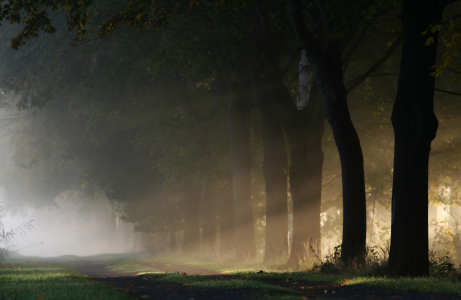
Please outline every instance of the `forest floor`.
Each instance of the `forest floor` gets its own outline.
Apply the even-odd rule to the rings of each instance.
[[[269,270],[239,270],[233,271],[227,268],[210,264],[203,267],[198,264],[186,263],[172,259],[170,264],[168,259],[151,259],[144,257],[109,255],[86,257],[66,256],[57,258],[35,259],[48,264],[61,266],[80,278],[83,277],[102,286],[108,287],[133,299],[182,299],[187,300],[216,299],[278,299],[282,300],[307,299],[461,299],[461,284],[427,279],[422,279],[415,282],[410,280],[383,278],[376,280],[368,280],[342,275],[327,276],[312,274],[305,272],[273,272]],[[26,265],[32,261],[23,259],[7,262],[0,267],[0,278],[3,270],[15,265]],[[438,291],[438,293],[424,292],[425,290],[432,291]],[[8,299],[23,299],[13,297]],[[0,284],[0,293],[2,288]]]

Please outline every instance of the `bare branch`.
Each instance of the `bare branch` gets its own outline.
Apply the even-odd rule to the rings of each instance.
[[[369,77],[374,72],[389,58],[397,47],[402,43],[403,39],[403,34],[402,32],[387,50],[385,54],[372,66],[365,72],[357,77],[346,84],[347,88],[347,92],[349,93],[353,90]]]

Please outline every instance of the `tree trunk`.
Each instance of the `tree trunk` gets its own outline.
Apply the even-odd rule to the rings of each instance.
[[[169,214],[167,217],[167,224],[169,236],[170,251],[175,253],[176,249],[176,236],[175,211],[175,204],[174,197],[169,197]]]
[[[435,137],[438,124],[433,108],[433,102],[435,78],[430,75],[431,69],[436,63],[437,40],[438,35],[429,31],[426,36],[421,33],[439,22],[446,2],[426,0],[403,0],[401,16],[404,32],[397,94],[392,114],[392,123],[394,128],[395,140],[394,168],[392,204],[391,246],[390,250],[389,265],[398,275],[429,276],[428,245],[428,165],[431,142]],[[429,37],[434,37],[434,43],[428,46],[424,45]]]
[[[366,208],[365,187],[363,163],[363,156],[359,139],[354,126],[351,120],[347,104],[347,93],[343,82],[341,58],[341,47],[339,39],[331,39],[334,21],[329,14],[324,1],[317,1],[325,26],[326,46],[323,48],[307,27],[303,18],[300,0],[294,0],[290,5],[290,15],[295,33],[313,68],[317,83],[324,101],[326,116],[332,129],[335,141],[340,157],[342,173],[343,197],[343,219],[342,260],[347,264],[355,260],[359,263],[363,262],[366,249]]]
[[[200,251],[200,222],[199,218],[200,210],[201,194],[198,189],[193,187],[191,183],[188,183],[184,189],[183,197],[184,205],[184,231],[183,254],[188,255]]]
[[[322,183],[322,175],[324,156],[322,149],[322,139],[324,131],[325,111],[323,101],[315,81],[311,86],[306,109],[298,111],[307,122],[305,131],[308,165],[307,169],[308,185],[308,193],[307,198],[308,208],[305,216],[308,222],[307,227],[307,236],[313,249],[320,258],[321,254],[321,230],[320,221],[321,205]]]
[[[286,170],[288,165],[287,156],[284,140],[284,134],[273,105],[268,94],[260,79],[260,72],[255,72],[258,74],[252,74],[262,122],[262,133],[264,157],[263,166],[263,173],[265,182],[266,200],[266,239],[264,263],[272,263],[282,258],[283,253],[287,254],[288,246],[288,218],[287,195],[287,174]]]
[[[214,251],[216,246],[217,232],[216,209],[216,200],[217,196],[216,192],[214,193],[210,193],[203,196],[202,205],[202,248],[207,251]]]
[[[219,217],[220,223],[219,240],[220,254],[227,254],[235,251],[235,226],[234,224],[235,220],[234,216],[233,197],[233,191],[232,176],[230,176],[228,184],[221,189],[219,193]]]
[[[309,240],[309,227],[318,220],[319,224],[313,226],[320,229],[320,215],[314,216],[312,220],[308,218],[314,215],[317,210],[319,215],[321,212],[315,208],[321,204],[315,205],[310,197],[314,195],[309,193],[309,185],[314,183],[309,183],[309,162],[306,141],[306,130],[307,120],[303,119],[306,116],[299,112],[290,95],[285,85],[279,68],[273,57],[273,52],[269,24],[269,20],[266,5],[264,1],[255,1],[254,8],[254,12],[250,16],[250,22],[254,44],[256,49],[264,54],[265,75],[264,82],[267,93],[273,104],[279,120],[287,136],[290,147],[290,162],[289,174],[293,208],[293,227],[292,248],[288,264],[295,267],[299,261],[304,259],[305,251],[305,247]],[[309,208],[315,209],[313,213],[308,215]],[[315,236],[319,236],[319,231],[315,230]]]
[[[236,256],[237,260],[253,257],[256,253],[255,242],[251,196],[251,155],[250,150],[251,108],[251,101],[250,86],[247,81],[241,81],[232,83],[231,92],[231,97],[229,102],[228,113],[230,144],[232,160],[233,174],[233,196],[235,220],[235,238]]]
[[[289,264],[295,265],[299,260],[304,258],[305,249],[304,245],[308,242],[308,238],[306,229],[309,224],[306,214],[309,207],[307,199],[309,194],[308,187],[308,166],[307,151],[302,123],[299,119],[299,114],[281,78],[279,70],[274,69],[272,73],[267,75],[265,84],[269,95],[272,100],[279,119],[287,136],[290,147],[290,166],[289,170],[290,188],[293,206],[293,227],[292,250],[289,261]]]

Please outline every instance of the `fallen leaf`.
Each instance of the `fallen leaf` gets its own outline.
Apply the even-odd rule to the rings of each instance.
[[[304,286],[300,286],[299,289],[304,289]]]
[[[41,295],[36,295],[37,300],[42,300],[45,298]]]

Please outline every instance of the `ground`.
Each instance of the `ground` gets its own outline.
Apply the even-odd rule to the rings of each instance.
[[[386,282],[381,279],[379,287],[350,283],[354,280],[343,279],[338,281],[338,275],[328,283],[315,282],[305,278],[324,278],[305,276],[301,273],[273,273],[269,271],[247,272],[238,271],[232,272],[223,268],[207,268],[189,263],[174,261],[170,263],[164,259],[152,259],[115,256],[97,256],[84,258],[74,257],[64,257],[48,259],[22,260],[14,260],[4,263],[0,268],[0,281],[15,282],[16,288],[0,285],[0,299],[29,299],[32,294],[38,300],[59,299],[41,286],[27,295],[18,292],[18,281],[1,275],[8,271],[17,274],[24,273],[27,268],[27,263],[44,264],[49,268],[68,270],[70,278],[86,280],[85,287],[94,282],[95,288],[108,289],[106,296],[81,296],[72,293],[61,299],[115,299],[115,295],[121,299],[182,299],[186,300],[215,299],[278,299],[282,300],[301,299],[461,299],[461,294],[432,293],[417,291],[394,289],[399,287],[395,283],[404,285],[402,280],[387,279],[389,287],[382,287]],[[451,283],[456,288],[460,286],[456,283]],[[428,287],[433,281],[427,281]],[[54,287],[52,282],[49,287]]]

